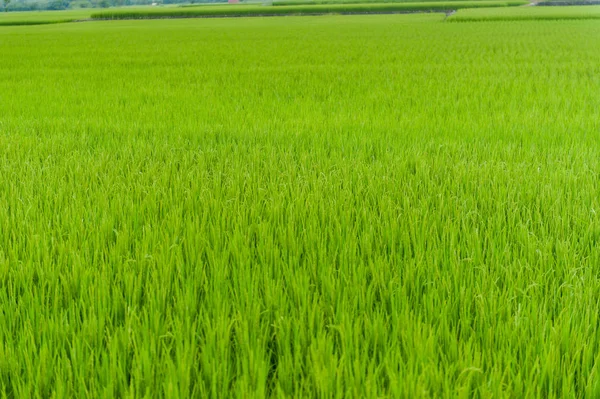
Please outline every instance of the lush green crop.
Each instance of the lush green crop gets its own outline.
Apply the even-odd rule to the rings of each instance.
[[[68,11],[55,11],[33,12],[0,12],[0,26],[21,25],[37,25],[61,23],[90,18],[91,11],[87,10],[70,10]]]
[[[410,16],[344,16],[100,22],[0,29],[0,386],[5,397],[516,397],[597,397],[599,393],[600,197],[600,25],[595,21],[557,21],[451,24],[434,14]]]
[[[575,6],[553,7],[545,7],[540,6],[536,7],[521,7],[501,10],[497,9],[492,9],[462,10],[449,18],[448,21],[454,21],[458,22],[469,21],[501,21],[524,20],[556,20],[579,19],[600,19],[600,6]]]
[[[195,7],[163,8],[150,8],[139,10],[117,9],[93,13],[91,17],[95,19],[129,19],[162,18],[169,17],[174,18],[197,17],[241,16],[260,15],[264,16],[275,15],[325,14],[336,13],[377,13],[441,11],[475,7],[503,7],[527,4],[526,1],[519,0],[497,1],[450,1],[428,2],[392,3],[327,4],[279,6],[278,7],[249,5],[205,6]]]
[[[91,19],[134,19],[145,18],[225,16],[264,15],[310,14],[347,13],[370,13],[436,11],[441,11],[475,7],[501,7],[521,5],[528,3],[523,0],[510,0],[506,1],[490,0],[471,0],[467,1],[443,0],[422,1],[408,0],[401,0],[402,4],[392,4],[395,0],[379,0],[379,2],[367,0],[346,0],[329,3],[325,0],[318,3],[312,4],[297,0],[291,0],[285,3],[275,4],[283,7],[274,8],[267,6],[255,5],[209,5],[178,7],[124,7],[102,11],[86,10],[53,11],[37,12],[18,12],[0,13],[0,26],[31,25],[37,25],[63,23]]]

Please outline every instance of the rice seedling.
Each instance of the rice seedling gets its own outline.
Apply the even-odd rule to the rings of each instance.
[[[598,373],[600,293],[600,145],[600,24],[590,20],[447,24],[442,14],[126,21],[0,28],[0,324],[0,392],[6,397],[596,397],[600,392]]]

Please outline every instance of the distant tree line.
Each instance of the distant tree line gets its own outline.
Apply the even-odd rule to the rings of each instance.
[[[0,0],[2,2],[0,6],[4,6],[4,11],[29,11],[52,10],[78,9],[85,8],[103,8],[123,6],[148,5],[154,4],[205,3],[226,3],[228,0],[137,0]]]

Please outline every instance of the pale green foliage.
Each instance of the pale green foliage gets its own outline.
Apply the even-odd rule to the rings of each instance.
[[[593,397],[598,394],[600,235],[600,51],[600,25],[593,21],[448,24],[438,15],[104,22],[0,29],[0,322],[0,390],[8,397],[409,397]]]

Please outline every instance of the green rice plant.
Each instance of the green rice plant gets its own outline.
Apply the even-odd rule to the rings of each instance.
[[[462,10],[448,18],[448,21],[455,22],[494,21],[534,20],[561,20],[600,19],[600,6],[575,6],[553,7],[541,7],[523,7],[499,10],[499,9]]]
[[[1,397],[207,397],[377,397],[406,398],[503,397],[526,398],[597,397],[599,393],[600,191],[600,24],[592,20],[452,24],[439,14],[128,21],[0,28],[0,383]]]
[[[32,12],[0,12],[0,26],[34,25],[38,25],[70,22],[89,18],[91,11],[87,10],[69,10],[67,11],[54,11]]]
[[[4,21],[0,21],[0,26],[19,26],[40,25],[55,24],[73,22],[73,19],[66,19],[62,20],[58,19],[52,19],[50,20],[22,20]]]

